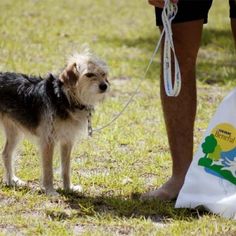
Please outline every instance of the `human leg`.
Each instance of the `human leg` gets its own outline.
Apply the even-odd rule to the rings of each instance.
[[[232,0],[229,0],[230,10],[231,26],[231,28],[235,44],[236,47],[236,2]]]
[[[175,198],[178,194],[183,184],[186,173],[192,159],[193,151],[193,132],[196,109],[196,84],[195,71],[197,54],[200,44],[203,25],[203,20],[192,21],[183,23],[179,23],[172,26],[174,45],[180,67],[182,79],[182,84],[181,91],[178,97],[168,97],[165,93],[163,82],[163,76],[161,71],[161,97],[164,115],[172,160],[173,164],[172,169],[172,177],[161,187],[151,192],[144,194],[142,198],[158,198],[164,200],[169,200]]]
[[[235,46],[236,44],[236,18],[231,18],[231,25],[232,33],[234,38]]]

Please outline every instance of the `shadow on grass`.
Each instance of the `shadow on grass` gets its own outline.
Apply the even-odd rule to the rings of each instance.
[[[214,57],[214,52],[218,53],[219,48],[221,48],[222,53],[226,54],[230,52],[230,56],[227,60],[218,58],[217,60],[209,58],[204,59],[204,61],[200,60],[198,62],[197,71],[199,80],[206,84],[225,84],[234,81],[236,77],[236,57],[232,61],[232,57],[234,49],[234,44],[232,35],[231,30],[227,29],[218,30],[216,29],[211,29],[205,28],[202,37],[202,42],[201,44],[205,49],[207,55],[208,49],[211,45],[211,49],[209,49],[209,53],[212,53],[212,57]],[[158,30],[152,34],[146,35],[141,36],[143,37],[131,38],[109,37],[104,37],[103,40],[113,45],[120,47],[124,46],[141,48],[148,51],[151,55],[154,50],[157,41],[159,37]]]
[[[201,62],[199,61],[197,68],[197,78],[203,83],[211,85],[217,84],[220,85],[224,85],[232,82],[234,85],[236,82],[235,80],[236,76],[236,58],[235,56],[235,61],[228,61],[217,63],[205,62]]]
[[[171,220],[188,220],[191,218],[196,218],[196,219],[205,214],[210,214],[203,210],[175,209],[173,201],[165,202],[157,200],[145,201],[139,201],[140,195],[141,194],[135,193],[129,198],[122,196],[97,196],[95,197],[82,195],[74,193],[66,193],[60,190],[60,193],[65,197],[65,201],[70,207],[76,211],[76,217],[86,216],[101,215],[106,215],[115,217],[128,218],[143,218],[152,220],[154,222],[163,224],[167,223]]]
[[[131,47],[143,48],[151,52],[154,50],[155,46],[156,43],[159,38],[159,34],[154,32],[153,34],[145,35],[141,36],[143,37],[129,38],[121,37],[101,36],[101,41],[105,41],[107,44],[111,44],[115,46],[120,47],[124,46]]]
[[[123,46],[143,48],[151,52],[154,50],[156,44],[160,37],[159,31],[158,29],[151,34],[147,35],[143,35],[142,37],[132,38],[119,37],[101,36],[101,40],[107,42],[105,43],[112,44],[118,46]],[[211,29],[205,28],[202,35],[202,39],[201,44],[202,46],[206,46],[210,44],[215,44],[216,46],[220,46],[223,48],[228,45],[229,42],[233,48],[234,44],[233,41],[233,37],[231,31],[227,29],[219,30],[215,29]]]
[[[231,32],[231,30],[227,29],[223,29],[219,30],[215,29],[211,29],[205,28],[203,32],[201,45],[204,46],[206,46],[210,44],[217,44],[215,45],[220,46],[223,48],[226,46],[228,46],[228,43],[231,43],[233,48],[234,44],[233,46],[233,36]]]
[[[140,193],[133,193],[131,197],[119,196],[92,196],[71,192],[66,192],[60,189],[58,191],[61,196],[49,197],[49,201],[57,203],[57,202],[66,203],[65,208],[69,207],[74,212],[69,214],[66,210],[54,210],[46,209],[46,215],[52,219],[57,221],[76,218],[88,216],[95,217],[105,217],[136,218],[140,218],[149,219],[155,223],[168,224],[172,220],[184,220],[197,219],[205,214],[209,215],[210,213],[205,211],[202,209],[197,210],[183,209],[178,209],[174,208],[175,201],[168,201],[164,202],[159,200],[141,201],[140,198]],[[34,194],[39,195],[44,195],[43,191],[38,188],[33,187],[31,182],[31,186],[19,187],[7,187],[1,183],[1,188],[8,190],[16,190],[24,195]]]

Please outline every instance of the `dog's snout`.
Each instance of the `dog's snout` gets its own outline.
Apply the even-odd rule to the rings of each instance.
[[[103,92],[105,92],[107,90],[108,86],[105,82],[103,82],[99,84],[99,89]]]

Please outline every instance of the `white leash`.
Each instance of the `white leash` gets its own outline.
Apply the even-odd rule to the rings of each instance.
[[[133,99],[136,94],[137,94],[143,80],[146,79],[147,74],[160,46],[162,39],[165,33],[164,47],[163,58],[163,73],[165,89],[167,96],[178,96],[181,88],[181,76],[179,66],[175,52],[173,43],[172,34],[171,23],[177,13],[178,9],[177,5],[169,1],[171,0],[165,0],[165,3],[162,14],[163,29],[155,49],[149,62],[143,77],[142,76],[135,90],[121,111],[109,122],[103,126],[99,128],[92,130],[95,132],[99,131],[109,126],[113,123],[122,115]],[[171,50],[174,57],[175,71],[174,82],[174,87],[172,84],[171,58],[171,57]]]
[[[167,96],[174,97],[178,96],[181,88],[181,75],[179,66],[174,47],[172,35],[171,25],[172,21],[176,15],[178,10],[177,4],[174,4],[169,1],[171,0],[165,0],[165,6],[164,6],[162,14],[163,30],[165,33],[164,47],[163,56],[163,73],[164,83],[165,89]],[[172,76],[171,57],[171,51],[174,59],[174,84],[173,86],[172,80]]]
[[[94,132],[99,131],[109,126],[113,123],[123,114],[125,110],[129,105],[134,97],[138,92],[139,89],[141,85],[141,82],[145,79],[151,65],[158,50],[160,46],[161,40],[164,34],[164,31],[162,31],[162,33],[158,42],[157,43],[156,47],[152,56],[147,67],[143,77],[142,76],[135,90],[123,108],[112,120],[105,125],[99,128],[93,130]]]

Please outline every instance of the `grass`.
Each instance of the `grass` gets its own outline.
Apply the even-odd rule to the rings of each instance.
[[[9,189],[0,184],[0,235],[236,235],[236,223],[205,212],[185,209],[175,209],[173,201],[167,203],[156,201],[146,203],[140,202],[138,198],[140,194],[160,185],[167,180],[171,172],[171,162],[161,108],[159,94],[159,61],[157,57],[150,70],[147,80],[143,82],[140,91],[122,117],[110,127],[77,145],[74,150],[72,165],[74,183],[79,183],[86,189],[83,195],[64,193],[62,190],[59,198],[46,197],[39,189],[40,161],[37,150],[31,142],[24,141],[17,157],[18,175],[25,180],[29,180],[29,188]],[[57,72],[65,63],[67,56],[79,48],[84,43],[88,43],[95,52],[107,61],[110,67],[112,90],[110,98],[98,108],[94,118],[94,126],[100,126],[110,120],[122,107],[129,97],[144,72],[159,35],[154,23],[154,11],[145,1],[116,1],[102,0],[96,1],[54,0],[22,0],[14,1],[0,0],[0,71],[17,71],[29,74],[44,75],[50,71]],[[236,78],[234,45],[230,31],[227,9],[227,4],[219,0],[215,0],[209,19],[209,23],[205,27],[198,59],[198,109],[195,133],[195,150],[198,145],[211,117],[222,99],[236,84]],[[55,173],[55,184],[60,188],[59,157],[56,152],[54,164]],[[4,141],[1,135],[0,141],[1,147]],[[1,177],[3,171],[1,167],[0,171]]]

